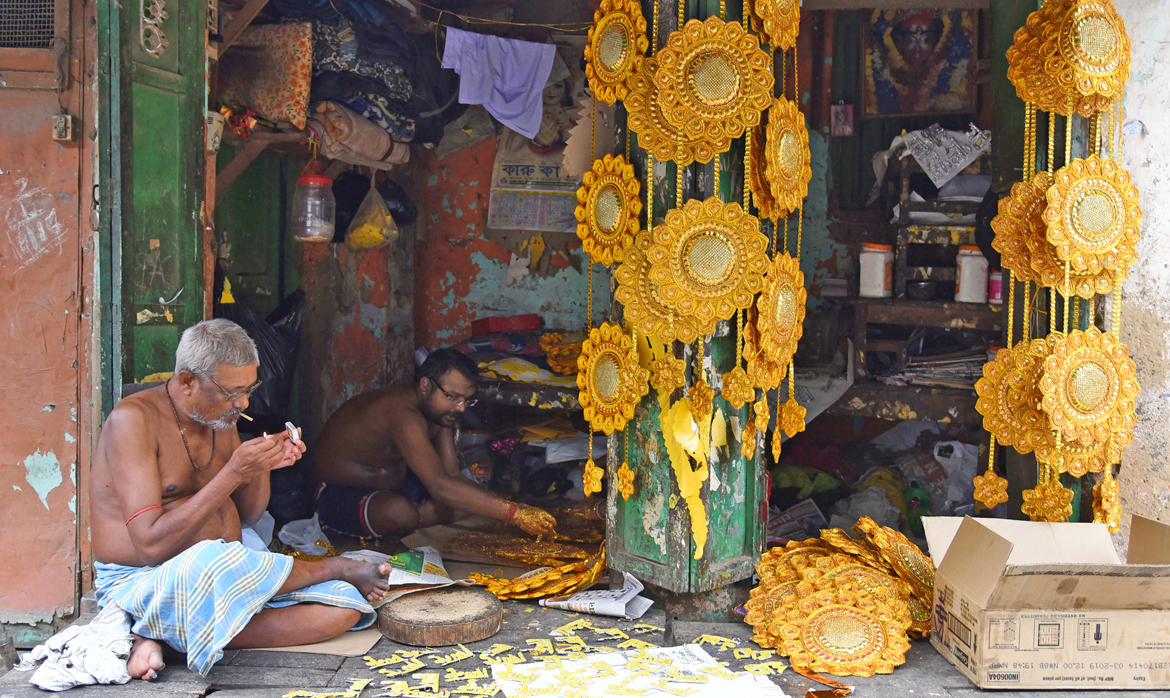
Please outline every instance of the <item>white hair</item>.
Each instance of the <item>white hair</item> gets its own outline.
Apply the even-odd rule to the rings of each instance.
[[[186,371],[205,377],[215,378],[219,364],[235,366],[259,365],[258,351],[255,343],[242,327],[228,319],[213,319],[197,323],[186,329],[181,335],[176,352],[175,374]]]

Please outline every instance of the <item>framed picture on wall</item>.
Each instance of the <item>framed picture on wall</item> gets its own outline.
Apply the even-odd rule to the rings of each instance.
[[[910,115],[937,115],[975,112],[976,106],[977,57],[976,9],[874,9],[869,12],[862,29],[863,116],[871,118]]]
[[[854,135],[854,120],[853,105],[841,102],[830,106],[831,119],[830,120],[831,136],[836,137],[846,137]]]

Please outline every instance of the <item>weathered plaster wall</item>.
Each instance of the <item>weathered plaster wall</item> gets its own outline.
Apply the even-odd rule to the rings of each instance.
[[[1164,194],[1170,178],[1170,67],[1164,47],[1170,39],[1170,18],[1163,4],[1144,0],[1114,0],[1132,42],[1131,76],[1125,99],[1125,132],[1122,149],[1124,163],[1140,192],[1143,217],[1139,258],[1124,286],[1122,335],[1137,365],[1142,391],[1137,404],[1138,419],[1134,443],[1126,450],[1120,476],[1122,506],[1126,512],[1170,522],[1170,467],[1166,466],[1170,448],[1170,366],[1170,201]]]
[[[550,255],[546,275],[531,272],[510,284],[506,283],[510,250],[485,232],[491,170],[498,140],[492,137],[439,160],[428,151],[414,162],[423,240],[416,247],[414,324],[417,342],[430,348],[455,344],[471,335],[470,322],[478,318],[533,313],[540,315],[544,329],[580,328],[586,325],[587,286],[586,257],[575,239],[563,248],[569,256],[550,243],[543,254]],[[602,321],[610,304],[610,274],[603,266],[593,266],[595,294],[594,322]]]

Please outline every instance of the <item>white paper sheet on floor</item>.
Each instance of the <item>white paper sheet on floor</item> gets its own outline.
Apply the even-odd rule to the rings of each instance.
[[[130,679],[126,664],[133,646],[130,615],[111,602],[88,625],[72,625],[32,650],[14,670],[21,671],[34,671],[29,681],[43,690],[62,691],[81,685],[108,684],[126,684]]]
[[[449,27],[442,62],[444,68],[454,69],[460,76],[459,102],[463,104],[482,104],[490,114],[506,126],[532,139],[539,130],[543,115],[543,91],[552,70],[556,49],[554,45],[508,39],[469,32]]]

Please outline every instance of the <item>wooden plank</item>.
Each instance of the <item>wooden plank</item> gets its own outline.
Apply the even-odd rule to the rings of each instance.
[[[917,419],[946,423],[969,424],[975,425],[982,424],[982,417],[975,409],[977,397],[973,391],[912,386],[892,386],[873,380],[857,380],[838,401],[828,408],[827,413],[842,416],[859,416],[892,420]]]
[[[993,331],[999,331],[1002,326],[1002,315],[998,307],[985,304],[970,304],[947,302],[919,301],[900,300],[896,302],[885,300],[871,301],[858,301],[867,306],[868,324],[892,324],[914,326],[960,328]]]
[[[866,348],[869,351],[877,351],[901,353],[906,347],[906,340],[878,340],[868,340]]]
[[[804,0],[801,11],[832,10],[846,10],[869,9],[879,6],[884,9],[916,9],[920,8],[939,9],[989,9],[991,0],[882,0],[878,2],[874,0]]]
[[[578,399],[579,390],[575,387],[562,387],[530,382],[495,380],[485,378],[479,383],[477,395],[478,399],[497,404],[534,407],[541,409],[581,409]]]
[[[218,53],[220,58],[238,39],[243,32],[251,23],[262,9],[267,5],[268,0],[250,0],[243,8],[233,16],[232,20],[224,32],[224,38],[219,48]]]
[[[226,194],[232,182],[245,171],[248,167],[268,145],[269,141],[249,139],[228,165],[216,174],[216,202],[220,201]]]
[[[239,650],[227,661],[221,661],[219,665],[277,668],[298,668],[335,671],[341,667],[345,657],[338,655],[333,655],[312,653],[269,651],[262,650]]]
[[[899,229],[899,242],[903,244],[925,244],[948,245],[956,246],[974,244],[974,226],[909,225]]]

